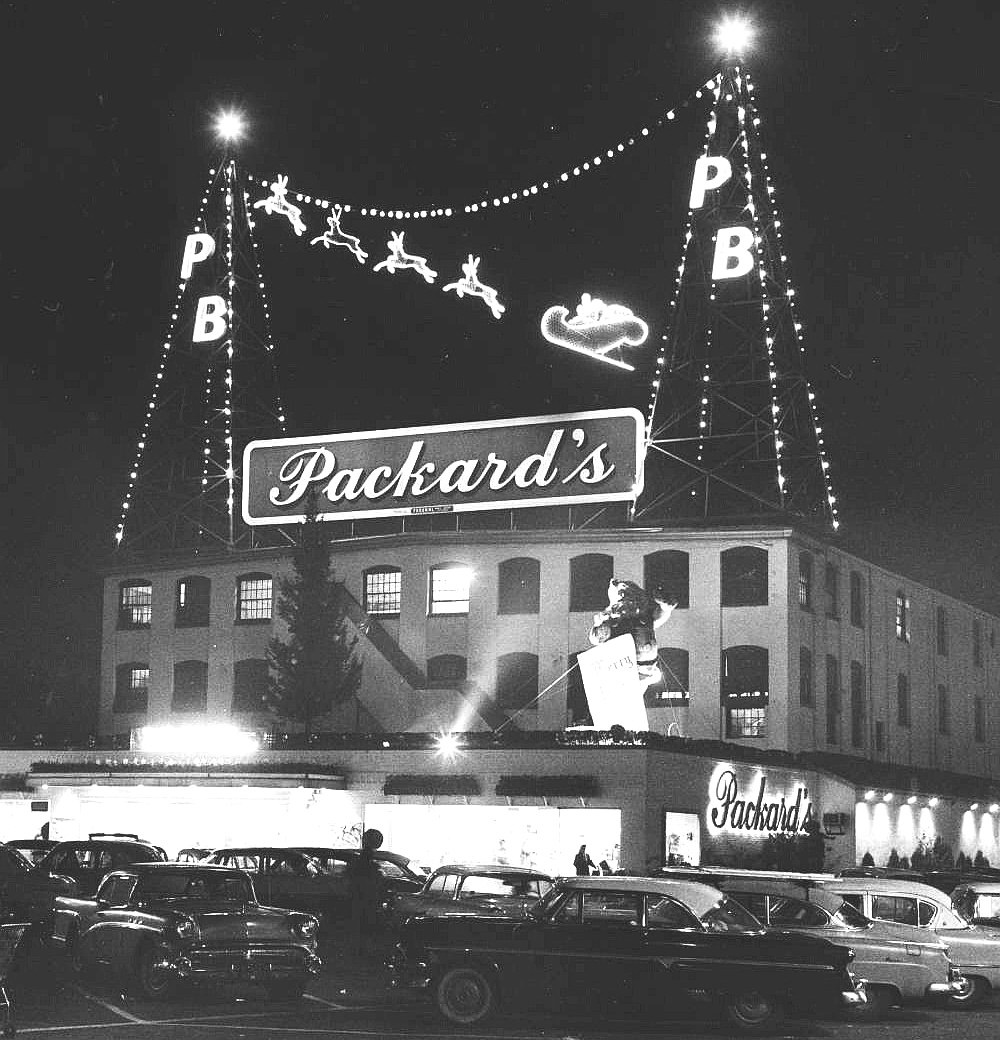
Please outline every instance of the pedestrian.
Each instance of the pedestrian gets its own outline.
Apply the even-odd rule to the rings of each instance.
[[[359,956],[367,956],[376,952],[379,923],[378,917],[383,895],[383,878],[374,857],[374,851],[382,845],[382,834],[370,828],[362,836],[362,848],[349,865],[349,884],[351,911],[350,945],[352,953]]]
[[[596,869],[594,862],[586,851],[586,845],[582,844],[578,852],[573,861],[576,875],[581,876],[590,876],[593,869]]]

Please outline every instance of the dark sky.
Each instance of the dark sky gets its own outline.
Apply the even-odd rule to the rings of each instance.
[[[209,127],[218,108],[237,104],[252,124],[236,158],[260,176],[287,173],[293,188],[360,205],[456,206],[553,177],[653,122],[709,78],[717,64],[709,36],[725,6],[661,0],[329,3],[99,4],[7,4],[1,70],[7,99],[0,169],[4,226],[0,249],[5,367],[3,420],[8,453],[5,609],[0,655],[13,679],[29,670],[92,676],[99,632],[99,565],[110,547],[134,440],[148,399],[184,243],[217,149]],[[997,478],[997,221],[1000,98],[994,72],[1000,16],[989,3],[771,1],[750,6],[760,34],[749,54],[805,338],[806,362],[823,420],[846,541],[909,574],[1000,611],[1000,489]],[[661,332],[681,247],[691,169],[704,121],[680,118],[622,158],[529,204],[407,231],[407,248],[436,260],[442,275],[433,289],[404,272],[391,277],[370,270],[384,255],[386,224],[344,220],[372,254],[364,268],[342,250],[311,250],[274,217],[258,230],[291,433],[322,433],[646,402],[642,383],[616,383],[540,340],[537,315],[554,302],[572,308],[582,290],[623,299]],[[439,292],[470,250],[483,257],[479,273],[509,307],[498,323],[479,302]]]

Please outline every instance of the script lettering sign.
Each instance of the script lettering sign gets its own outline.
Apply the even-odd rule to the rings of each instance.
[[[708,826],[713,830],[757,834],[764,836],[783,833],[792,835],[805,831],[813,816],[812,803],[809,799],[808,788],[800,784],[793,789],[780,792],[768,790],[766,775],[760,775],[755,789],[744,792],[733,769],[722,769],[713,778],[707,815]]]
[[[310,493],[317,493],[319,520],[531,507],[601,501],[633,501],[641,491],[645,420],[637,410],[623,408],[549,416],[251,442],[244,451],[243,516],[250,526],[303,521]]]

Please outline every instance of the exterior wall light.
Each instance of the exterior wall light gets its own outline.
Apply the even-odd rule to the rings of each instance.
[[[989,812],[993,814],[1000,812],[1000,804],[996,803],[992,803],[989,807]]]
[[[876,796],[876,792],[873,790],[867,790],[864,795],[864,800],[869,802],[874,800]]]
[[[916,803],[917,799],[916,795],[912,795],[907,798],[907,804],[912,805]]]
[[[928,807],[935,808],[939,804],[939,800],[937,797],[933,797],[928,800]]]
[[[977,802],[975,802],[970,805],[970,811],[975,812],[980,808],[980,804]]]
[[[882,796],[882,801],[888,803],[893,801],[894,797],[893,792],[887,792]]]

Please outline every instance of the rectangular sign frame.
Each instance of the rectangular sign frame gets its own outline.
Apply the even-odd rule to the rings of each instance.
[[[644,418],[635,408],[620,408],[552,415],[306,437],[251,441],[244,450],[241,497],[244,522],[253,527],[304,522],[309,489],[319,490],[317,519],[324,521],[537,507],[591,502],[634,501],[642,491],[645,444]],[[392,490],[392,504],[376,505],[370,496],[382,497],[400,483],[405,490]],[[491,447],[516,450],[511,457],[486,450]],[[495,481],[502,486],[491,492],[480,487]],[[445,476],[454,487],[439,487]],[[354,497],[346,508],[342,500]]]

